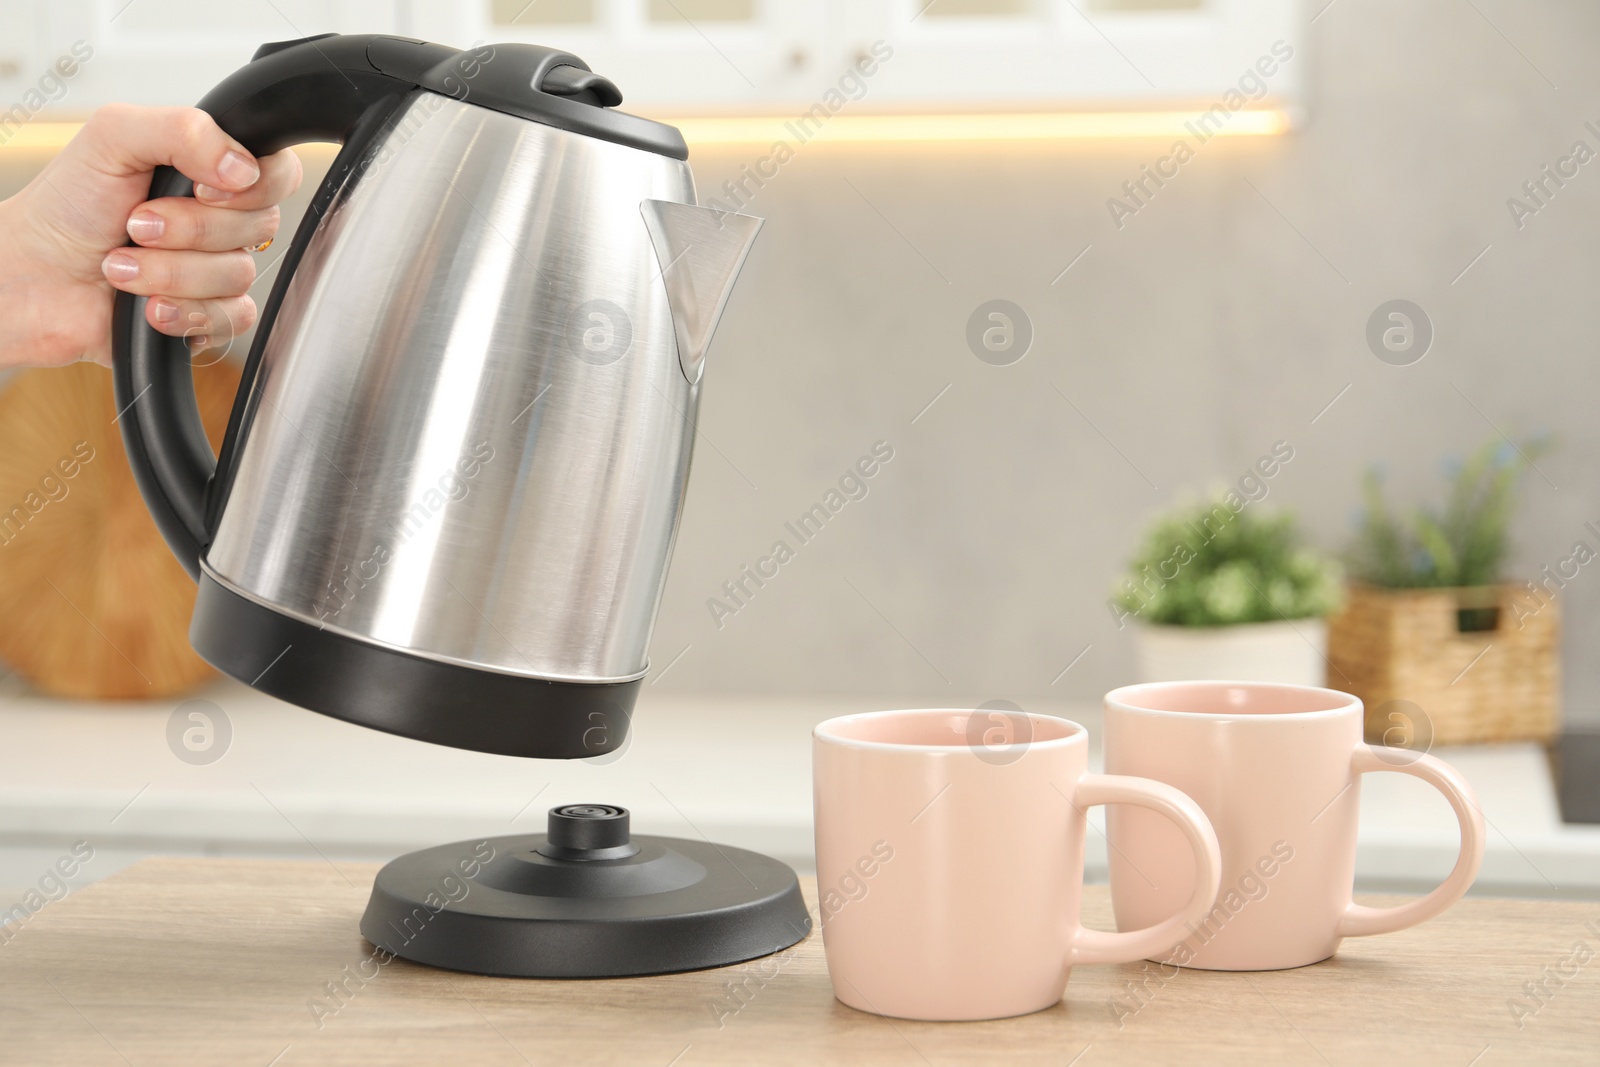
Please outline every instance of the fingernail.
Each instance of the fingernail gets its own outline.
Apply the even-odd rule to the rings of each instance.
[[[259,167],[251,160],[237,152],[229,151],[223,158],[218,167],[218,171],[222,178],[230,184],[242,189],[253,185],[260,176]]]
[[[203,184],[196,184],[195,189],[195,198],[213,201],[225,201],[230,200],[236,196],[233,192],[222,190]]]
[[[175,322],[179,315],[179,309],[176,304],[163,298],[159,298],[152,302],[154,310],[154,316],[157,321],[163,323]]]
[[[103,272],[108,279],[114,282],[127,282],[137,278],[140,272],[137,260],[123,252],[113,252],[106,257],[102,265]]]
[[[164,231],[165,223],[163,217],[151,212],[140,212],[129,218],[127,225],[127,231],[134,240],[142,242],[159,239]]]

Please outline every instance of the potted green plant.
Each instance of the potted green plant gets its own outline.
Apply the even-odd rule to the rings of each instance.
[[[1120,629],[1135,624],[1142,680],[1225,679],[1319,685],[1324,683],[1326,633],[1324,617],[1339,605],[1340,573],[1334,561],[1304,545],[1289,514],[1268,511],[1234,494],[1180,507],[1153,522],[1111,599],[1109,608]]]
[[[1443,508],[1418,508],[1402,516],[1389,509],[1378,470],[1368,470],[1364,483],[1365,509],[1350,560],[1351,582],[1345,607],[1332,621],[1330,633],[1330,684],[1363,697],[1370,739],[1384,736],[1395,722],[1404,722],[1406,732],[1426,732],[1427,743],[1550,738],[1558,727],[1559,610],[1557,602],[1563,565],[1575,572],[1597,553],[1587,540],[1575,546],[1573,556],[1545,569],[1545,581],[1508,584],[1502,580],[1518,483],[1549,443],[1539,438],[1518,444],[1494,439],[1456,466]]]

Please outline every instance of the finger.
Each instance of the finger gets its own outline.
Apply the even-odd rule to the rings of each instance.
[[[203,203],[240,210],[254,210],[277,204],[297,190],[302,180],[303,170],[299,156],[291,150],[286,149],[260,160],[261,178],[247,190],[235,192],[198,182],[195,187],[195,198]]]
[[[253,326],[257,318],[257,307],[249,296],[241,296],[210,300],[182,300],[159,295],[147,302],[145,312],[147,321],[155,330],[170,336],[192,338],[205,337],[210,345],[224,347]]]
[[[116,289],[142,296],[162,295],[187,299],[204,299],[237,296],[245,293],[254,281],[256,270],[253,258],[246,252],[207,252],[126,247],[113,251],[102,261],[102,272]]]
[[[254,186],[262,171],[257,161],[241,144],[223,132],[210,116],[196,108],[151,108],[112,103],[95,111],[68,150],[107,173],[124,176],[143,173],[158,165],[171,165],[194,181],[222,190],[241,191]]]
[[[249,211],[238,211],[206,206],[188,198],[164,198],[142,204],[129,218],[126,231],[140,245],[147,248],[176,249],[222,252],[254,247],[274,238],[280,223],[280,212],[276,206]]]

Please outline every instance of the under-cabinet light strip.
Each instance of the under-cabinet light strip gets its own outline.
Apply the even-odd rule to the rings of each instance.
[[[1215,136],[1268,136],[1286,133],[1293,125],[1287,111],[1252,108],[1219,116],[1186,111],[1060,112],[834,115],[819,123],[788,116],[696,116],[661,119],[679,128],[690,145],[772,145],[780,140],[792,146],[814,140],[823,143],[870,143],[1081,140],[1085,139],[1180,138],[1203,141]],[[49,150],[62,148],[82,126],[78,122],[38,122],[0,131],[0,149]]]

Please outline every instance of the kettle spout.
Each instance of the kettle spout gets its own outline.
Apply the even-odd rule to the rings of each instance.
[[[661,200],[643,200],[641,211],[659,262],[672,313],[681,369],[691,386],[698,383],[703,371],[705,354],[735,282],[764,219],[751,216]]]

